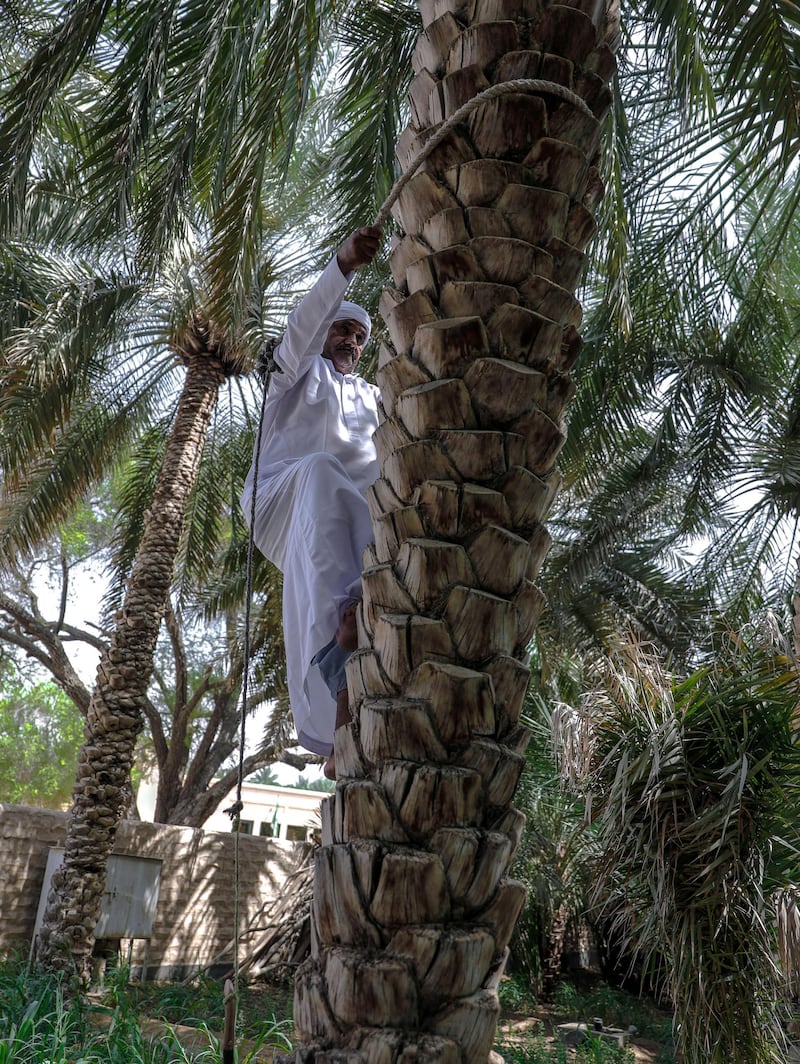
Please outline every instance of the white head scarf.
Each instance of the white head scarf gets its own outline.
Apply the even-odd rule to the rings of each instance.
[[[351,320],[355,320],[364,327],[366,334],[364,345],[365,346],[371,334],[371,320],[365,309],[356,303],[348,301],[342,301],[336,315],[334,321]]]

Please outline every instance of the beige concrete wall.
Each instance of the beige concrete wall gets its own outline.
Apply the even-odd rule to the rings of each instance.
[[[113,852],[162,860],[158,905],[149,950],[149,977],[176,977],[210,964],[234,937],[234,834],[123,820],[118,830]],[[28,947],[32,937],[49,848],[64,847],[67,813],[0,803],[0,953],[18,946]],[[287,875],[300,859],[303,846],[271,839],[239,835],[239,890],[242,927],[279,891]],[[134,966],[144,958],[143,945],[137,942],[133,958]]]

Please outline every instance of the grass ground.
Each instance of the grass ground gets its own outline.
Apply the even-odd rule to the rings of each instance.
[[[508,1064],[605,1064],[674,1064],[671,1031],[671,1016],[648,1000],[611,987],[599,981],[589,988],[580,989],[567,980],[560,985],[551,1004],[543,1004],[531,998],[524,985],[513,979],[508,979],[501,985],[502,1018],[498,1028],[498,1049]],[[605,1026],[627,1031],[633,1026],[636,1030],[625,1050],[590,1037],[581,1048],[571,1050],[563,1045],[557,1034],[558,1024],[579,1021],[591,1026],[595,1017],[601,1018]]]
[[[0,963],[0,1064],[190,1064],[217,1064],[221,1058],[219,1040],[224,1014],[222,982],[202,978],[187,984],[128,984],[124,971],[108,972],[102,992],[92,994],[87,1002],[68,1004],[55,981],[37,973],[29,973],[23,960],[13,958]],[[511,1064],[672,1064],[668,1016],[645,1002],[601,984],[583,994],[570,984],[563,984],[553,1004],[546,1008],[532,1000],[524,987],[510,979],[503,984],[503,1018],[498,1029],[497,1051]],[[258,1064],[271,1060],[275,1052],[291,1048],[292,989],[288,981],[241,987],[237,1035],[239,1064]],[[554,1034],[558,1022],[590,1019],[601,1015],[606,1024],[624,1027],[635,1024],[639,1030],[632,1048],[623,1050],[592,1039],[576,1050],[566,1049]]]

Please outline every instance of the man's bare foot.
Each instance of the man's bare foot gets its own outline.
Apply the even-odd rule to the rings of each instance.
[[[350,651],[355,651],[358,647],[358,636],[356,616],[358,603],[354,602],[345,608],[340,622],[336,632],[336,642],[340,649]]]
[[[329,755],[323,767],[323,773],[326,778],[335,781],[336,779],[336,774],[334,752],[332,751]]]
[[[350,710],[347,690],[343,689],[337,693],[335,728],[336,730],[352,721],[352,715]],[[323,773],[325,777],[332,780],[336,780],[335,754],[332,750],[323,768]]]

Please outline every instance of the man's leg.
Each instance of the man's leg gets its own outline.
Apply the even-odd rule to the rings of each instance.
[[[357,602],[353,601],[347,605],[343,611],[334,638],[313,658],[313,664],[317,666],[324,681],[335,700],[336,712],[334,723],[334,738],[336,730],[352,721],[352,715],[349,704],[345,670],[346,662],[357,647],[358,641],[356,618]],[[331,750],[323,769],[324,775],[330,779],[336,779],[335,756]]]
[[[358,645],[358,637],[356,617],[358,602],[353,602],[344,609],[339,625],[336,632],[336,642],[340,649],[351,652],[357,649]]]
[[[358,602],[353,602],[345,608],[335,636],[337,645],[340,650],[348,652],[348,656],[358,647],[358,638],[356,618]],[[352,721],[352,715],[349,705],[348,692],[346,687],[336,693],[336,707],[335,730]],[[335,757],[332,751],[326,762],[323,770],[326,777],[336,780]]]
[[[345,687],[337,693],[336,700],[336,711],[335,728],[336,730],[352,721],[352,716],[349,705],[348,691]],[[334,780],[337,778],[335,764],[335,754],[333,750],[324,765],[323,772],[326,778]]]
[[[318,667],[331,642],[338,649],[335,634],[342,611],[360,593],[361,553],[371,538],[371,524],[366,501],[350,480],[340,462],[331,455],[314,454],[300,461],[271,497],[270,517],[282,536],[283,552],[278,559],[284,572],[283,612],[289,694],[301,745],[317,753],[330,750],[336,719],[337,693],[346,686],[343,680],[332,686]]]

